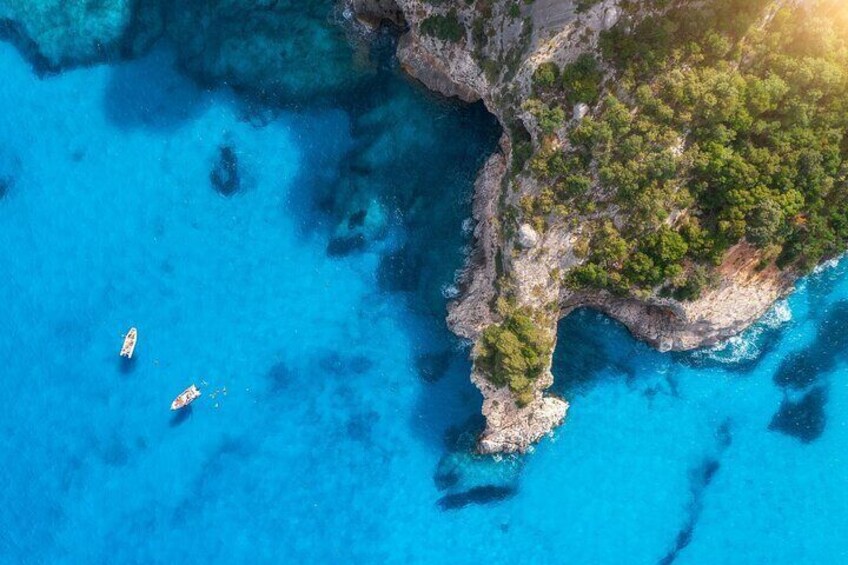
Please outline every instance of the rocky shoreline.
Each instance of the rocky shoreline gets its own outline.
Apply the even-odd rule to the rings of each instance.
[[[792,291],[796,274],[771,267],[762,270],[757,251],[743,242],[730,250],[717,271],[720,280],[697,300],[683,303],[672,299],[620,297],[603,291],[579,292],[569,288],[550,273],[564,271],[580,263],[574,249],[581,227],[556,225],[541,233],[525,223],[509,234],[499,213],[503,200],[516,202],[521,194],[538,190],[531,179],[520,179],[510,195],[506,180],[512,158],[514,138],[506,115],[529,91],[529,76],[542,60],[569,58],[574,52],[596,44],[599,32],[615,24],[621,12],[618,0],[604,0],[579,16],[570,0],[529,5],[525,21],[540,21],[545,25],[535,28],[513,77],[491,81],[471,53],[471,39],[451,43],[420,33],[422,21],[438,12],[432,4],[418,0],[350,0],[350,7],[362,23],[372,27],[382,21],[403,22],[406,30],[400,39],[397,56],[406,72],[433,91],[470,102],[481,100],[500,121],[505,131],[498,153],[490,157],[477,178],[473,207],[474,247],[465,272],[460,298],[448,306],[448,324],[457,335],[477,343],[484,328],[500,320],[494,305],[501,285],[507,278],[520,306],[542,314],[546,331],[555,344],[557,322],[577,308],[593,308],[624,324],[634,336],[663,351],[681,351],[714,345],[745,330],[770,309],[774,302]],[[545,372],[534,382],[533,401],[519,408],[509,388],[493,386],[475,362],[471,378],[484,397],[482,412],[487,424],[477,443],[480,453],[522,453],[564,421],[568,407],[567,401],[545,393],[553,382],[550,354]],[[515,31],[504,23],[494,41],[504,46],[517,41]],[[587,110],[575,108],[575,119],[579,119]],[[524,126],[533,133],[531,120],[523,118]]]

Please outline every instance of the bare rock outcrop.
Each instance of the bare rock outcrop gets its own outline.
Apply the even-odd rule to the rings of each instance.
[[[460,298],[448,306],[448,324],[455,333],[476,343],[485,327],[500,321],[495,302],[505,286],[521,307],[546,314],[547,327],[541,328],[555,340],[557,320],[582,306],[596,309],[625,324],[634,335],[661,350],[686,350],[715,344],[744,330],[791,290],[795,275],[770,267],[762,270],[756,250],[743,243],[730,250],[717,272],[717,283],[698,300],[683,303],[671,299],[620,297],[601,291],[577,292],[564,286],[561,274],[582,262],[576,249],[581,234],[580,221],[552,225],[540,233],[532,226],[514,225],[508,228],[503,207],[519,208],[522,196],[538,194],[540,188],[531,178],[510,174],[516,132],[536,128],[518,108],[531,94],[530,78],[538,65],[548,60],[560,64],[574,59],[580,52],[597,47],[599,32],[614,25],[622,16],[621,0],[603,0],[580,13],[574,0],[540,0],[531,4],[520,3],[520,19],[509,13],[506,3],[493,3],[490,33],[484,44],[476,43],[474,28],[478,14],[466,3],[449,4],[468,33],[458,41],[439,40],[421,32],[422,21],[445,12],[446,6],[422,0],[395,0],[408,29],[398,43],[398,57],[405,71],[432,90],[470,102],[482,100],[501,122],[505,131],[499,152],[489,158],[477,177],[473,207],[474,246],[462,278]],[[484,397],[482,410],[487,424],[477,443],[483,453],[524,452],[564,421],[569,403],[545,392],[553,382],[549,357],[547,370],[534,382],[532,401],[520,408],[508,388],[494,386],[476,364],[470,377]],[[572,119],[581,120],[593,110],[585,104],[575,106]],[[380,0],[351,0],[354,6],[368,4],[384,7],[394,3]]]
[[[475,184],[472,215],[475,222],[473,251],[467,260],[466,268],[461,279],[461,299],[448,304],[448,324],[452,331],[462,337],[474,341],[485,327],[497,321],[491,306],[496,297],[495,281],[497,276],[495,265],[495,258],[499,242],[497,210],[497,200],[507,169],[507,161],[510,154],[509,138],[505,135],[501,139],[501,152],[491,155],[478,175]]]

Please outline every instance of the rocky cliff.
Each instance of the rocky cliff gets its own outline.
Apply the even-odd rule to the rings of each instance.
[[[779,269],[763,250],[742,240],[730,246],[709,269],[709,283],[697,296],[681,301],[658,291],[631,293],[573,287],[562,274],[586,262],[586,224],[605,218],[615,225],[622,223],[615,206],[571,212],[535,223],[521,211],[523,199],[536,198],[544,189],[544,182],[528,173],[528,165],[515,154],[520,150],[567,143],[560,130],[546,133],[526,103],[534,94],[533,77],[542,64],[552,62],[561,67],[584,53],[598,50],[599,37],[626,17],[638,20],[640,2],[544,0],[527,3],[478,0],[474,3],[422,0],[371,1],[353,0],[354,9],[369,26],[385,19],[403,23],[406,30],[399,43],[398,58],[408,73],[435,91],[467,101],[482,100],[505,128],[500,152],[490,158],[477,179],[473,215],[476,222],[474,251],[469,258],[461,298],[449,306],[448,321],[453,331],[475,343],[473,381],[484,395],[483,412],[488,424],[477,445],[481,452],[523,452],[563,421],[569,404],[545,392],[554,380],[550,368],[552,346],[546,353],[544,365],[521,402],[516,402],[515,387],[495,385],[481,363],[485,329],[499,323],[517,309],[526,314],[554,344],[558,320],[580,307],[594,308],[625,324],[635,336],[664,351],[686,350],[715,344],[744,330],[766,312],[776,300],[789,292],[800,272],[791,268]],[[593,113],[594,107],[577,103],[565,119],[573,125]],[[783,2],[767,2],[758,17],[763,26]],[[672,212],[665,223],[672,224],[687,213],[684,209]]]

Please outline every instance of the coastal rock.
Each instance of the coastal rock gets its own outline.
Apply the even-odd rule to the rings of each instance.
[[[506,174],[508,157],[512,153],[508,137],[504,135],[501,139],[501,153],[496,153],[490,157],[478,175],[475,183],[472,215],[475,222],[473,251],[468,258],[460,282],[460,299],[449,304],[447,320],[449,326],[455,334],[473,341],[485,327],[493,323],[495,319],[490,305],[496,294],[494,283],[497,276],[495,265],[498,241],[497,200],[501,185]]]
[[[603,29],[608,30],[612,28],[619,21],[621,13],[620,9],[616,6],[611,6],[605,10],[604,14],[603,23]]]
[[[636,337],[663,351],[687,350],[714,344],[740,333],[768,310],[776,300],[791,291],[796,274],[779,272],[773,265],[763,269],[758,251],[743,243],[730,250],[715,273],[717,283],[696,301],[684,303],[655,296],[622,298],[602,291],[576,292],[565,286],[561,275],[584,261],[575,250],[581,239],[581,217],[574,217],[572,222],[554,222],[534,238],[525,227],[513,224],[500,212],[505,208],[520,209],[523,197],[535,198],[545,188],[530,175],[506,175],[507,168],[513,164],[512,147],[539,142],[538,124],[515,121],[516,108],[533,95],[532,75],[541,62],[552,61],[561,66],[576,59],[580,54],[597,48],[601,32],[614,26],[623,16],[617,0],[604,0],[581,12],[573,1],[538,2],[522,7],[523,20],[510,19],[506,3],[493,3],[489,19],[493,24],[482,42],[471,31],[457,41],[440,40],[419,34],[423,20],[446,11],[442,3],[419,0],[396,0],[410,31],[399,40],[398,57],[405,70],[432,90],[468,101],[482,100],[505,128],[501,154],[492,156],[478,175],[473,205],[475,222],[474,245],[461,281],[459,299],[448,306],[448,324],[455,333],[474,342],[485,327],[499,320],[494,308],[502,282],[506,282],[517,305],[535,312],[550,312],[556,306],[560,319],[579,307],[592,307],[625,324]],[[508,389],[494,387],[475,366],[471,378],[482,393],[486,427],[477,442],[480,453],[523,452],[564,420],[568,403],[544,393],[554,380],[549,370],[535,383],[533,401],[520,409]],[[476,18],[474,8],[451,3],[467,32]],[[555,338],[558,316],[547,316],[543,330]],[[580,103],[573,108],[573,120],[584,119],[592,108]],[[480,68],[493,60],[502,63],[501,67]],[[531,30],[524,29],[527,21],[534,24]]]
[[[525,249],[531,249],[537,246],[539,242],[539,234],[528,224],[522,224],[519,229],[518,240],[520,246]]]
[[[564,420],[569,406],[566,401],[552,396],[545,396],[542,391],[553,383],[553,377],[549,371],[541,379],[532,401],[524,407],[518,407],[509,388],[498,388],[491,384],[482,373],[475,371],[472,375],[472,380],[484,396],[482,412],[486,419],[486,428],[479,438],[477,450],[481,453],[522,453],[528,451],[529,447],[547,435]]]
[[[481,99],[481,95],[471,87],[464,83],[455,79],[456,69],[450,69],[450,64],[434,56],[423,44],[419,37],[412,33],[407,33],[398,41],[397,56],[403,68],[408,74],[422,83],[428,88],[447,97],[456,97],[465,102],[475,102]],[[474,62],[468,61],[453,64],[474,66]],[[470,59],[470,56],[463,57]]]
[[[404,18],[403,13],[400,9],[395,0],[350,0],[347,9],[356,16],[357,20],[370,29],[376,29],[382,22],[387,21],[397,26],[404,26]]]
[[[711,346],[740,333],[766,313],[776,301],[790,292],[793,288],[791,275],[783,274],[773,266],[760,270],[758,255],[753,247],[743,242],[730,250],[718,272],[720,279],[716,287],[706,292],[697,300],[689,302],[679,302],[671,300],[640,300],[616,297],[604,292],[573,294],[566,300],[563,316],[578,307],[588,306],[603,312],[627,326],[634,336],[663,351],[682,351]]]

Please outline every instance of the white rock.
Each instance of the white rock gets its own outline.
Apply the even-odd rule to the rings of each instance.
[[[519,233],[519,245],[525,249],[529,249],[537,246],[539,241],[539,236],[535,230],[528,224],[524,224],[520,226]]]
[[[590,109],[588,105],[584,103],[579,103],[574,106],[573,111],[573,119],[576,121],[580,121],[589,113]]]
[[[605,11],[603,23],[603,28],[607,30],[613,27],[618,21],[620,17],[620,9],[616,6],[612,6]]]

